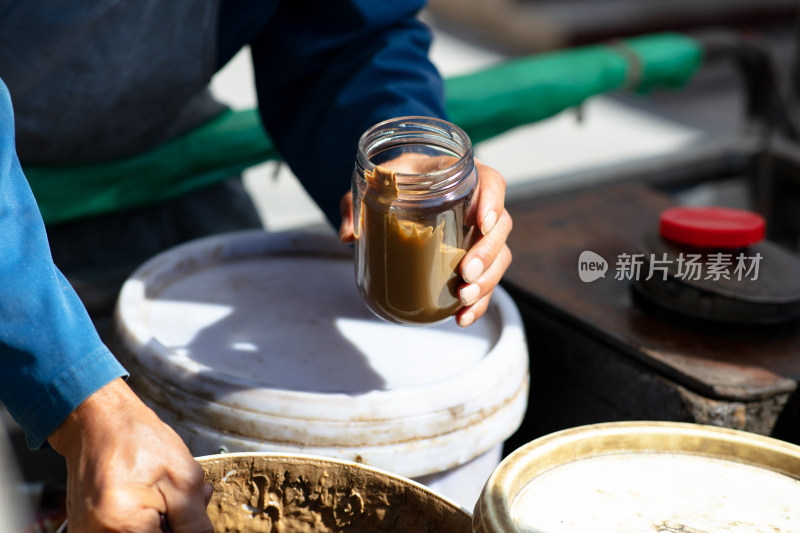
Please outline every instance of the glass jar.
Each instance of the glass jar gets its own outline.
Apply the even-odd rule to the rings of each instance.
[[[378,316],[390,322],[407,325],[428,325],[442,322],[462,308],[456,291],[462,282],[457,268],[477,232],[472,198],[477,179],[470,139],[462,129],[446,121],[425,117],[402,117],[379,123],[365,132],[360,139],[352,182],[354,206],[356,284],[367,306]]]

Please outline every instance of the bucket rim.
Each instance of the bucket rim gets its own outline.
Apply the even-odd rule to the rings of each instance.
[[[290,230],[283,232],[267,233],[262,230],[241,230],[194,240],[158,254],[139,267],[124,283],[115,307],[114,326],[115,340],[128,365],[143,373],[164,378],[185,393],[202,401],[214,401],[236,410],[267,412],[281,417],[313,418],[313,413],[335,401],[348,409],[332,413],[332,420],[377,420],[421,416],[432,411],[463,409],[470,399],[478,399],[503,390],[503,384],[512,395],[528,376],[527,342],[520,314],[510,295],[500,286],[495,288],[485,319],[494,319],[498,328],[496,340],[482,359],[475,364],[440,380],[384,390],[373,390],[362,393],[326,393],[280,389],[281,400],[272,397],[268,403],[263,400],[274,390],[258,380],[210,372],[211,368],[189,358],[181,356],[158,341],[148,329],[143,284],[154,277],[161,281],[160,272],[175,267],[188,270],[199,268],[194,261],[180,262],[181,258],[196,253],[214,260],[224,261],[247,255],[254,245],[266,253],[271,250],[313,254],[324,253],[328,257],[352,260],[352,255],[344,251],[334,236],[316,231]],[[454,401],[446,394],[456,386],[468,392],[468,397]],[[369,413],[359,412],[359,406],[369,405]],[[493,403],[504,403],[508,398],[497,397]],[[216,396],[215,390],[225,391]]]

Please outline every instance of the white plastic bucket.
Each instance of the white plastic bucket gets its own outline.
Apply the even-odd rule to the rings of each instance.
[[[139,268],[122,287],[115,318],[117,353],[131,373],[131,385],[154,410],[181,435],[196,457],[225,451],[299,453],[337,458],[370,465],[418,480],[471,509],[486,478],[500,461],[502,442],[518,428],[526,407],[529,377],[527,350],[521,318],[511,298],[500,287],[495,291],[489,311],[470,328],[461,329],[452,322],[431,328],[409,328],[388,324],[374,317],[361,301],[354,283],[352,252],[332,235],[312,232],[267,233],[250,230],[201,239],[160,254]]]

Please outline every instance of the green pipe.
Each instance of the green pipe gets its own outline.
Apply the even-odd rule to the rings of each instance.
[[[680,34],[660,34],[624,40],[611,45],[597,45],[511,60],[486,70],[446,80],[446,105],[451,121],[462,127],[476,144],[520,125],[536,122],[578,105],[591,97],[622,89],[631,89],[645,92],[660,86],[679,89],[692,78],[702,61],[703,48],[696,40]]]

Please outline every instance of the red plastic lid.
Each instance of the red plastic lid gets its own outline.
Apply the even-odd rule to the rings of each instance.
[[[718,207],[675,207],[664,210],[660,217],[660,233],[663,238],[676,243],[700,248],[738,248],[750,245],[763,240],[765,233],[765,221],[761,215],[746,210]]]

